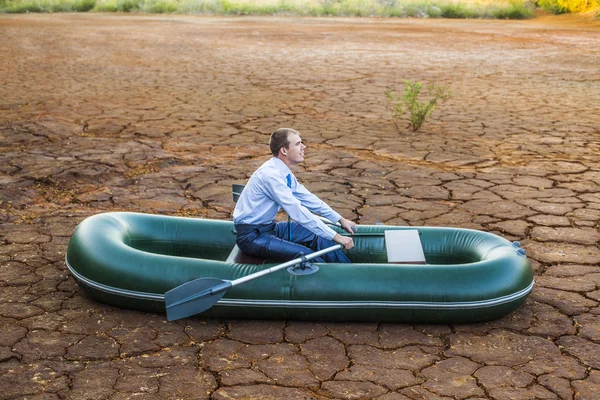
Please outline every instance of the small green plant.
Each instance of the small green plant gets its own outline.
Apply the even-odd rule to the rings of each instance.
[[[433,96],[430,100],[423,102],[419,101],[419,97],[423,85],[419,82],[412,83],[406,79],[405,84],[405,91],[403,95],[396,95],[389,89],[384,92],[390,101],[391,100],[393,105],[392,114],[394,118],[401,118],[407,111],[409,114],[410,125],[414,131],[418,131],[427,118],[431,116],[438,102],[447,100],[451,96],[452,92],[445,86],[429,85],[427,88],[428,95]]]

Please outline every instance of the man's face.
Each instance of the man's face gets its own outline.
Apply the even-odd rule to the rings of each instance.
[[[298,134],[292,133],[288,135],[288,145],[287,149],[283,148],[282,150],[290,165],[296,165],[302,163],[304,160],[304,150],[306,147],[302,142],[301,138]]]

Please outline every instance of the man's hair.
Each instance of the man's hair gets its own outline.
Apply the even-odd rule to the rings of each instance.
[[[296,130],[289,128],[280,128],[271,133],[270,139],[270,149],[274,157],[277,157],[281,148],[288,148],[289,142],[287,137],[291,134],[300,134]]]

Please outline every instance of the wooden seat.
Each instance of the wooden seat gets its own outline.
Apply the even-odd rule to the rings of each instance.
[[[241,251],[237,245],[235,245],[231,252],[226,261],[227,263],[246,264],[264,264],[266,261],[263,259],[258,257],[252,256],[245,254]]]

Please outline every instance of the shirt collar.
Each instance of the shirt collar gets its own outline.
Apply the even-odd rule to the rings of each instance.
[[[273,157],[273,162],[276,169],[285,177],[289,174],[293,174],[289,167],[281,160],[277,157]]]

